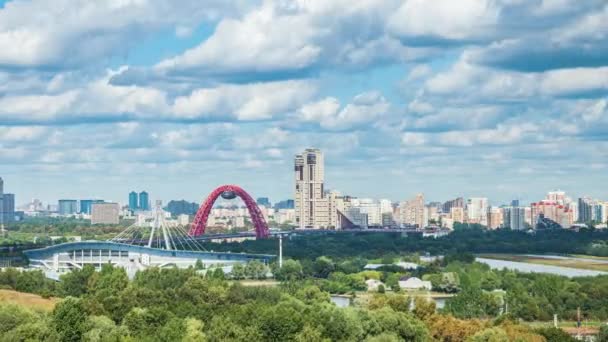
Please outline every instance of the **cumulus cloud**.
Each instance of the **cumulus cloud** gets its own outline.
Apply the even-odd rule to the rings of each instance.
[[[588,96],[595,97],[599,96],[608,89],[608,68],[604,67],[596,68],[581,68],[554,70],[544,72],[532,73],[498,70],[470,63],[465,55],[463,59],[453,65],[448,71],[439,73],[429,78],[425,83],[425,89],[428,94],[443,95],[457,95],[455,99],[462,101],[468,99],[474,101],[481,100],[485,102],[522,100],[540,96],[551,97],[574,96]]]
[[[0,145],[8,143],[40,142],[41,139],[46,136],[49,132],[47,128],[38,126],[26,126],[4,127],[0,126]]]
[[[312,1],[300,0],[288,3],[280,1],[264,1],[262,5],[239,18],[227,18],[219,22],[212,35],[198,45],[178,55],[162,60],[150,69],[130,69],[115,78],[114,82],[126,83],[149,82],[154,79],[178,79],[195,75],[199,75],[225,82],[243,82],[316,76],[319,70],[330,68],[360,68],[378,63],[402,62],[423,59],[435,53],[433,49],[407,46],[387,33],[384,26],[387,16],[398,6],[396,1],[367,0],[354,3],[345,0],[329,1],[316,0]]]
[[[277,115],[293,110],[310,99],[315,92],[315,87],[312,83],[305,81],[285,81],[281,82],[261,83],[243,85],[221,85],[217,87],[194,90],[190,95],[177,97],[172,107],[173,118],[192,120],[226,120],[233,119],[246,121],[251,120],[262,120],[271,119]]]
[[[212,21],[220,16],[235,14],[246,7],[246,2],[236,1],[206,1],[204,7],[197,1],[181,1],[178,7],[172,1],[156,0],[102,1],[97,2],[60,0],[50,2],[35,0],[33,1],[8,1],[0,11],[0,66],[11,67],[41,67],[62,68],[79,66],[126,53],[142,38],[154,31],[169,27],[198,25],[202,21]]]
[[[109,72],[105,76],[77,88],[72,88],[56,94],[17,95],[0,98],[0,118],[6,123],[20,124],[39,123],[43,124],[50,123],[81,123],[102,121],[121,121],[137,116],[143,118],[164,113],[168,109],[165,94],[162,90],[152,88],[133,86],[113,86],[107,83],[113,72]]]
[[[472,60],[479,63],[500,68],[523,71],[544,71],[553,69],[604,66],[608,65],[608,61],[605,57],[608,53],[608,36],[604,33],[608,31],[608,5],[604,2],[602,7],[601,1],[594,11],[586,12],[561,26],[553,26],[548,29],[496,41],[490,45],[476,51],[472,56]],[[576,6],[569,2],[570,8],[574,11],[580,2],[576,2]],[[596,2],[591,1],[585,5],[592,5]]]
[[[355,96],[352,101],[340,109],[340,104],[338,100],[334,98],[326,98],[316,102],[309,103],[303,106],[298,110],[296,118],[300,121],[305,122],[311,122],[317,124],[323,129],[340,131],[341,130],[368,128],[378,121],[382,121],[382,116],[386,115],[390,107],[390,103],[377,91],[370,91]]]
[[[403,2],[399,9],[388,18],[388,31],[413,43],[426,44],[435,44],[441,41],[473,41],[481,39],[486,39],[489,33],[493,33],[493,27],[498,21],[500,10],[496,2],[487,0],[463,0],[456,2],[448,0],[433,1],[415,0],[409,0]]]
[[[608,8],[604,0],[516,1],[511,0],[469,1],[374,0],[223,1],[174,3],[163,0],[132,0],[95,3],[59,0],[51,3],[36,0],[7,2],[0,11],[0,161],[2,172],[36,179],[41,171],[58,177],[71,172],[95,187],[101,177],[120,189],[133,184],[119,184],[122,177],[162,186],[170,175],[190,189],[192,180],[207,184],[255,178],[261,192],[287,184],[292,154],[312,145],[325,150],[328,171],[336,164],[352,166],[359,181],[379,176],[369,165],[404,176],[392,181],[386,196],[401,196],[400,189],[417,187],[421,176],[450,174],[466,182],[435,190],[438,194],[470,187],[471,164],[476,167],[480,192],[499,175],[506,182],[521,183],[520,171],[532,176],[558,168],[564,175],[582,171],[568,167],[592,160],[586,177],[605,172],[608,155],[607,53],[606,28]],[[367,185],[361,181],[353,188],[350,180],[328,173],[328,183],[359,196]],[[116,176],[101,174],[111,164]],[[542,177],[547,184],[567,178]],[[371,184],[370,196],[376,196],[377,184]]]

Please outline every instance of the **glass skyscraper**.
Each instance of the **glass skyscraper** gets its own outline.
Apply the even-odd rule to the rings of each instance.
[[[138,194],[134,191],[133,191],[129,193],[129,209],[132,210],[136,210],[139,208],[138,201]]]
[[[80,200],[80,213],[89,215],[91,214],[92,204],[95,203],[102,203],[105,201],[101,200]]]
[[[72,200],[64,199],[58,201],[58,213],[61,215],[72,215],[77,213],[77,207],[78,201],[76,200]]]
[[[150,206],[149,197],[148,193],[145,191],[143,191],[139,193],[139,209],[147,211],[148,210],[150,210]]]

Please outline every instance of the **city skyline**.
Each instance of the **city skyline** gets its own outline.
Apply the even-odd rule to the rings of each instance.
[[[48,202],[63,198],[100,198],[125,203],[124,192],[146,188],[155,200],[184,199],[199,202],[219,184],[241,184],[253,194],[278,200],[292,198],[292,156],[308,147],[320,148],[325,154],[325,181],[334,189],[354,196],[403,200],[424,192],[425,199],[443,201],[456,197],[488,197],[491,203],[509,203],[513,198],[531,203],[553,189],[563,189],[574,197],[608,198],[607,189],[597,185],[608,183],[608,58],[608,26],[608,4],[604,1],[460,1],[455,9],[454,1],[366,1],[361,3],[316,1],[214,1],[203,6],[197,1],[182,1],[178,7],[167,1],[97,2],[0,0],[0,38],[0,64],[0,173],[19,204],[36,197]]]
[[[444,198],[430,198],[425,191],[406,193],[402,197],[394,198],[386,196],[372,195],[361,195],[333,187],[330,182],[329,186],[325,186],[325,192],[336,191],[341,194],[350,196],[354,198],[382,200],[387,199],[394,203],[398,203],[420,194],[424,195],[425,199],[425,203],[435,203],[439,202],[444,203],[451,202],[460,199],[475,199],[482,197],[488,201],[487,205],[498,206],[514,206],[514,203],[526,205],[537,202],[547,194],[555,192],[564,192],[570,197],[575,199],[584,198],[593,198],[604,199],[604,197],[596,197],[585,194],[579,195],[561,188],[555,188],[542,191],[538,191],[539,195],[533,198],[528,199],[520,197],[501,200],[483,193],[478,193],[468,196],[461,193],[452,194]],[[32,200],[39,200],[44,203],[54,205],[62,201],[70,201],[77,202],[84,201],[88,202],[103,201],[115,202],[132,209],[130,205],[131,195],[135,192],[131,191],[114,196],[105,197],[101,196],[79,195],[59,197],[52,197],[48,199],[37,196],[32,197],[28,199],[19,200],[14,204],[18,207],[28,203]],[[149,202],[160,199],[164,205],[173,200],[178,200],[193,201],[199,203],[206,198],[207,194],[201,195],[202,200],[192,199],[187,198],[181,195],[177,195],[173,197],[163,197],[155,194],[150,196],[146,186],[142,193],[135,193],[138,197],[143,193]],[[268,199],[273,205],[279,202],[289,200],[293,201],[295,197],[293,191],[295,183],[292,174],[291,194],[287,194],[283,197],[272,197],[265,194],[255,194],[256,198],[261,198]],[[314,150],[314,148],[310,148],[305,151]],[[507,196],[502,196],[502,198],[510,198]],[[294,156],[298,158],[298,153]],[[142,209],[138,207],[135,209]]]

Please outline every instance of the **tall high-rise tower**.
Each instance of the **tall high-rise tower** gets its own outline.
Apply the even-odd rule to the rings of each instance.
[[[10,193],[4,193],[4,185],[3,180],[0,176],[0,231],[3,231],[5,225],[14,221],[15,217],[15,195]]]
[[[467,200],[466,209],[467,213],[468,223],[477,223],[483,225],[487,225],[488,198],[483,197],[472,197]]]
[[[150,206],[149,197],[148,193],[145,191],[143,191],[139,193],[139,209],[143,210],[145,211],[150,210]]]
[[[428,218],[426,214],[425,209],[424,195],[421,192],[412,199],[405,201],[400,204],[400,209],[401,223],[409,225],[415,225],[421,229],[425,228],[428,222]]]
[[[138,203],[138,194],[134,191],[133,191],[129,193],[129,209],[132,210],[137,210],[139,206]]]
[[[3,207],[4,209],[3,200],[4,195],[3,190],[4,190],[3,187],[4,183],[2,178],[0,176],[0,230],[3,230],[4,228],[4,214]]]
[[[330,226],[329,215],[328,201],[324,194],[324,160],[322,152],[318,149],[309,148],[302,153],[295,156],[294,166],[295,180],[295,206],[296,224],[301,228],[325,228]]]

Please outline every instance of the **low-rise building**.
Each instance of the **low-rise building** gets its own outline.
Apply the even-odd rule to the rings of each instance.
[[[424,281],[419,278],[415,277],[402,277],[398,282],[400,289],[407,290],[430,290],[432,289],[432,285],[430,281]]]
[[[365,281],[365,282],[367,286],[367,291],[378,291],[378,290],[381,285],[384,286],[384,283],[379,280],[373,279],[369,279]]]
[[[91,209],[91,224],[119,224],[119,215],[120,209],[118,203],[93,203]]]

